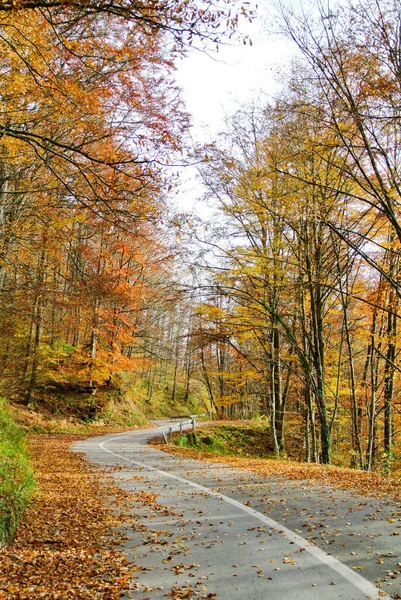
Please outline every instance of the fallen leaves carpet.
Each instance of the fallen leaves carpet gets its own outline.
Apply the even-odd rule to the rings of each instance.
[[[70,435],[66,436],[35,435],[29,438],[38,487],[36,496],[28,511],[12,546],[0,550],[0,598],[21,600],[52,599],[119,599],[122,591],[128,588],[132,575],[132,567],[116,546],[119,540],[114,538],[112,529],[123,518],[125,501],[124,493],[106,482],[102,484],[103,474],[100,469],[89,464],[68,448],[72,443],[87,436]],[[113,513],[107,501],[112,496],[120,514]]]

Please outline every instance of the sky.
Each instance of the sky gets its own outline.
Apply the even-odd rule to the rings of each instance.
[[[225,118],[236,111],[244,102],[251,102],[259,98],[262,104],[277,94],[279,87],[277,75],[280,71],[280,66],[290,61],[293,50],[287,41],[275,38],[266,32],[263,20],[259,17],[250,24],[243,22],[240,27],[240,31],[251,36],[253,46],[240,44],[233,46],[221,46],[219,51],[209,54],[196,50],[190,51],[189,55],[177,64],[176,79],[182,90],[183,98],[188,111],[192,116],[192,136],[195,141],[207,143],[215,139],[218,133],[223,130]],[[196,181],[196,169],[184,168],[182,175],[183,183],[176,200],[179,207],[183,210],[193,208],[196,203],[196,199],[202,195],[202,185]]]

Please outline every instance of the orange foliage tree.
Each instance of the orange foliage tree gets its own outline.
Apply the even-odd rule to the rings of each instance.
[[[4,390],[25,395],[27,404],[34,406],[46,387],[69,385],[91,393],[100,385],[111,385],[115,374],[135,364],[133,350],[144,304],[158,292],[154,290],[155,272],[169,271],[169,249],[162,244],[161,223],[164,219],[163,190],[168,182],[162,166],[167,154],[181,152],[181,138],[189,123],[172,76],[173,65],[162,45],[162,35],[149,37],[148,33],[128,26],[120,16],[101,23],[94,17],[69,23],[63,38],[42,12],[21,10],[2,16],[0,45],[3,58],[1,117],[2,123],[0,185],[0,270],[1,370]]]

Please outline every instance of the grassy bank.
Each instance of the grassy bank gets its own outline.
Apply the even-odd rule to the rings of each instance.
[[[9,544],[14,537],[19,521],[29,502],[35,486],[32,467],[28,452],[24,433],[21,428],[17,426],[4,400],[0,398],[0,546]]]
[[[109,403],[107,410],[100,411],[92,418],[82,418],[79,411],[74,410],[75,407],[66,406],[63,410],[56,410],[48,403],[40,403],[35,411],[19,403],[10,404],[10,410],[16,423],[22,429],[31,434],[92,434],[96,433],[100,435],[110,432],[121,431],[143,427],[147,424],[147,419],[133,402],[125,400],[119,403]]]
[[[266,425],[262,423],[247,423],[240,422],[232,423],[209,425],[204,428],[200,428],[193,432],[175,436],[174,440],[174,444],[180,447],[193,449],[202,452],[207,452],[222,455],[227,455],[247,457],[265,458],[272,457],[274,451],[271,442],[268,429]]]

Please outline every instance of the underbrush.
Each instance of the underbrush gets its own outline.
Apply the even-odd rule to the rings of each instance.
[[[191,390],[187,395],[185,385],[182,380],[178,379],[176,383],[176,391],[174,395],[174,399],[172,398],[173,380],[171,376],[167,375],[160,381],[154,382],[149,391],[149,381],[145,377],[139,378],[125,374],[122,385],[123,393],[128,397],[134,398],[135,402],[144,414],[151,418],[169,418],[173,415],[177,415],[196,414],[205,412],[204,404],[202,400],[202,394],[197,382],[191,382]]]
[[[47,433],[80,434],[99,432],[99,435],[109,430],[143,427],[148,421],[139,406],[131,399],[126,397],[114,389],[108,390],[100,389],[95,396],[74,393],[74,390],[67,390],[62,393],[48,393],[38,400],[35,409],[29,408],[20,401],[14,401],[10,406],[14,420],[23,430],[38,434]]]
[[[108,411],[101,414],[91,420],[87,419],[83,420],[73,415],[55,414],[46,407],[39,404],[36,410],[29,409],[23,406],[19,405],[10,406],[14,418],[18,426],[27,432],[37,434],[96,434],[100,435],[110,432],[116,432],[120,430],[125,430],[129,428],[139,428],[145,425],[147,421],[143,415],[130,411],[128,407],[122,410],[111,407]]]
[[[19,521],[33,493],[35,486],[32,467],[27,449],[24,432],[17,426],[8,409],[4,400],[0,398],[0,545],[7,545],[11,542],[15,535]]]

